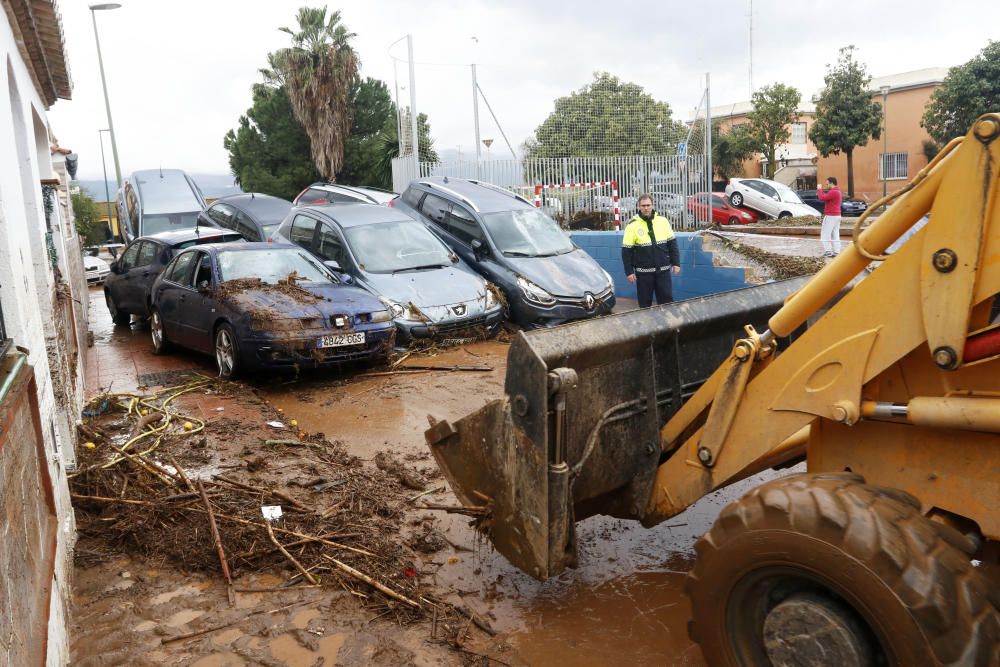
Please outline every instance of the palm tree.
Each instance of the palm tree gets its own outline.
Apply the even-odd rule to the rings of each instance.
[[[340,23],[341,11],[333,11],[327,19],[327,9],[302,7],[297,14],[298,32],[285,27],[279,29],[292,37],[292,46],[268,55],[270,69],[261,71],[273,82],[283,82],[286,87],[294,115],[309,136],[311,157],[318,171],[332,182],[343,163],[344,144],[352,126],[351,88],[358,81],[360,61],[348,41],[356,35]]]

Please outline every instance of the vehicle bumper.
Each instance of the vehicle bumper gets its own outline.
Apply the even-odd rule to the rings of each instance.
[[[258,369],[302,368],[319,368],[333,366],[355,361],[378,360],[385,359],[394,347],[395,330],[392,326],[373,330],[363,330],[366,335],[364,344],[350,346],[323,348],[316,347],[320,336],[338,332],[322,330],[305,334],[298,332],[293,336],[284,336],[277,334],[267,337],[257,337],[241,341],[240,347],[241,359],[246,367]]]
[[[596,300],[594,307],[590,310],[581,303],[567,303],[568,300],[562,300],[551,306],[543,306],[531,303],[523,299],[511,303],[511,319],[521,326],[526,328],[555,326],[566,322],[588,318],[611,313],[617,300],[612,290],[607,296],[602,296]]]
[[[502,308],[497,307],[492,310],[475,316],[434,323],[404,320],[395,320],[397,330],[396,341],[397,345],[407,345],[417,339],[433,339],[443,341],[454,340],[469,341],[488,338],[494,335],[498,331],[503,318]]]
[[[104,283],[110,273],[109,271],[107,272],[86,272],[86,278],[88,285],[100,284]]]

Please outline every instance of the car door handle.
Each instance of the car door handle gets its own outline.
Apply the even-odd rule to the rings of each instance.
[[[148,271],[144,271],[142,275],[144,277],[148,277],[150,274],[150,272]]]

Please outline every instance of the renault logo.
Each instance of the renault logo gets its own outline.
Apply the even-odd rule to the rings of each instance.
[[[589,293],[585,293],[584,299],[585,305],[587,310],[592,310],[595,306],[595,298],[593,294],[588,292]]]
[[[452,307],[453,312],[459,317],[463,316],[466,312],[466,305],[462,304],[457,305]]]

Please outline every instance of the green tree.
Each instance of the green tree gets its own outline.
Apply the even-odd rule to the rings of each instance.
[[[825,85],[817,103],[815,120],[809,134],[810,138],[824,157],[844,153],[847,159],[847,196],[854,196],[853,151],[855,147],[866,145],[870,139],[878,139],[881,135],[883,112],[881,105],[872,99],[870,88],[871,77],[867,72],[866,66],[854,59],[855,46],[851,45],[841,49],[836,66],[829,66],[824,79]]]
[[[377,163],[381,173],[387,173],[391,182],[391,160],[399,156],[399,147],[398,130],[394,118],[378,137],[377,146]],[[439,162],[439,157],[434,148],[434,141],[430,134],[430,127],[427,115],[419,112],[417,117],[419,149],[419,162]],[[407,125],[409,121],[408,110],[403,112],[402,122]]]
[[[106,225],[101,219],[102,213],[99,206],[92,198],[82,191],[71,194],[71,201],[77,233],[84,240],[83,245],[98,245],[106,241],[108,232]]]
[[[293,117],[291,105],[284,87],[267,84],[255,84],[253,88],[253,104],[239,120],[239,128],[228,132],[224,139],[224,145],[228,152],[230,169],[238,185],[246,191],[264,193],[288,199],[294,198],[304,186],[321,178],[310,156],[310,142],[305,130]]]
[[[752,100],[753,109],[748,115],[746,131],[747,146],[756,152],[762,153],[767,159],[767,178],[773,178],[776,170],[776,153],[778,145],[787,142],[790,136],[790,124],[797,119],[797,111],[801,96],[798,89],[778,83],[770,86],[766,86],[753,93]]]
[[[529,159],[580,156],[646,155],[671,153],[675,150],[677,137],[686,135],[683,125],[673,121],[671,109],[667,103],[657,101],[637,84],[625,82],[607,72],[595,73],[592,82],[567,96],[556,100],[554,109],[523,145],[525,157]]]
[[[358,80],[359,59],[349,42],[355,36],[340,23],[341,13],[333,10],[327,18],[327,9],[302,7],[297,14],[298,30],[279,28],[291,36],[293,45],[269,55],[272,76],[285,85],[294,115],[310,139],[310,150],[316,168],[326,179],[334,181],[343,164],[345,144],[352,126],[351,92]]]
[[[353,112],[353,120],[351,131],[345,144],[343,166],[337,177],[338,182],[351,185],[366,185],[391,189],[391,167],[382,161],[382,144],[390,129],[395,138],[396,110],[385,83],[369,77],[355,85],[351,93],[351,104]]]
[[[963,65],[951,68],[941,87],[934,91],[922,119],[922,124],[937,143],[942,146],[954,137],[964,136],[977,118],[982,114],[1000,109],[1000,41],[991,41],[978,55]]]
[[[743,173],[743,163],[754,155],[754,151],[747,141],[743,128],[734,127],[724,131],[719,123],[713,123],[712,156],[713,170],[720,181],[726,181]]]

